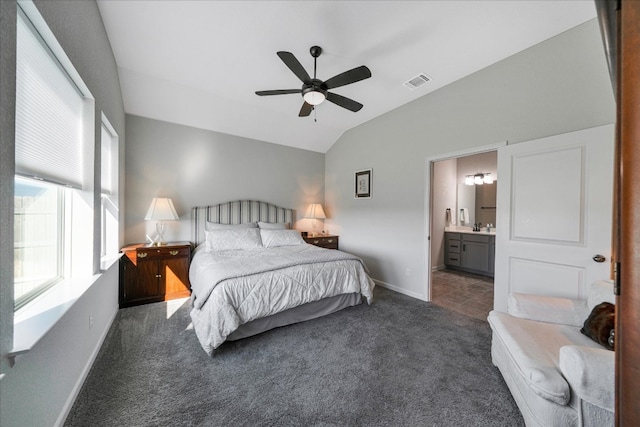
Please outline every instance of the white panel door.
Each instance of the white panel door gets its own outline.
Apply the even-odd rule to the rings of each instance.
[[[518,292],[583,299],[590,283],[610,276],[612,195],[613,191],[613,165],[614,125],[607,125],[503,147],[498,150],[498,174],[496,255],[494,294],[494,309],[506,312],[508,293]],[[592,259],[597,254],[605,255],[606,261],[599,264]]]

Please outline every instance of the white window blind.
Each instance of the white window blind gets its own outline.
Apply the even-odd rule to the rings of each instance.
[[[44,41],[25,16],[19,10],[17,30],[16,126],[16,174],[37,178],[81,189],[83,185],[83,96],[51,52]]]

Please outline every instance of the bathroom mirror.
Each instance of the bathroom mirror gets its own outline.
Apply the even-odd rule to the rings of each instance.
[[[482,223],[485,227],[489,223],[495,227],[496,223],[496,199],[497,181],[491,184],[475,185],[475,218],[478,223]]]
[[[487,223],[491,223],[495,228],[496,224],[496,198],[497,180],[492,184],[474,185],[458,184],[457,199],[457,213],[456,217],[457,225],[474,227],[472,226],[478,222],[486,226]]]

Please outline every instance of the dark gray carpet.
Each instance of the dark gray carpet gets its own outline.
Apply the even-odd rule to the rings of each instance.
[[[376,286],[374,304],[349,308],[322,318],[270,331],[254,337],[223,344],[210,359],[202,349],[189,325],[189,303],[184,303],[168,320],[166,302],[120,310],[65,424],[71,426],[507,426],[524,426],[522,418],[498,370],[492,365],[490,355],[490,329],[487,323]]]

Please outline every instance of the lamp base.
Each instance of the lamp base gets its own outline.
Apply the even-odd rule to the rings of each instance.
[[[156,225],[157,237],[154,243],[155,246],[162,246],[167,244],[164,240],[164,233],[166,230],[166,224],[162,222],[157,222]]]

